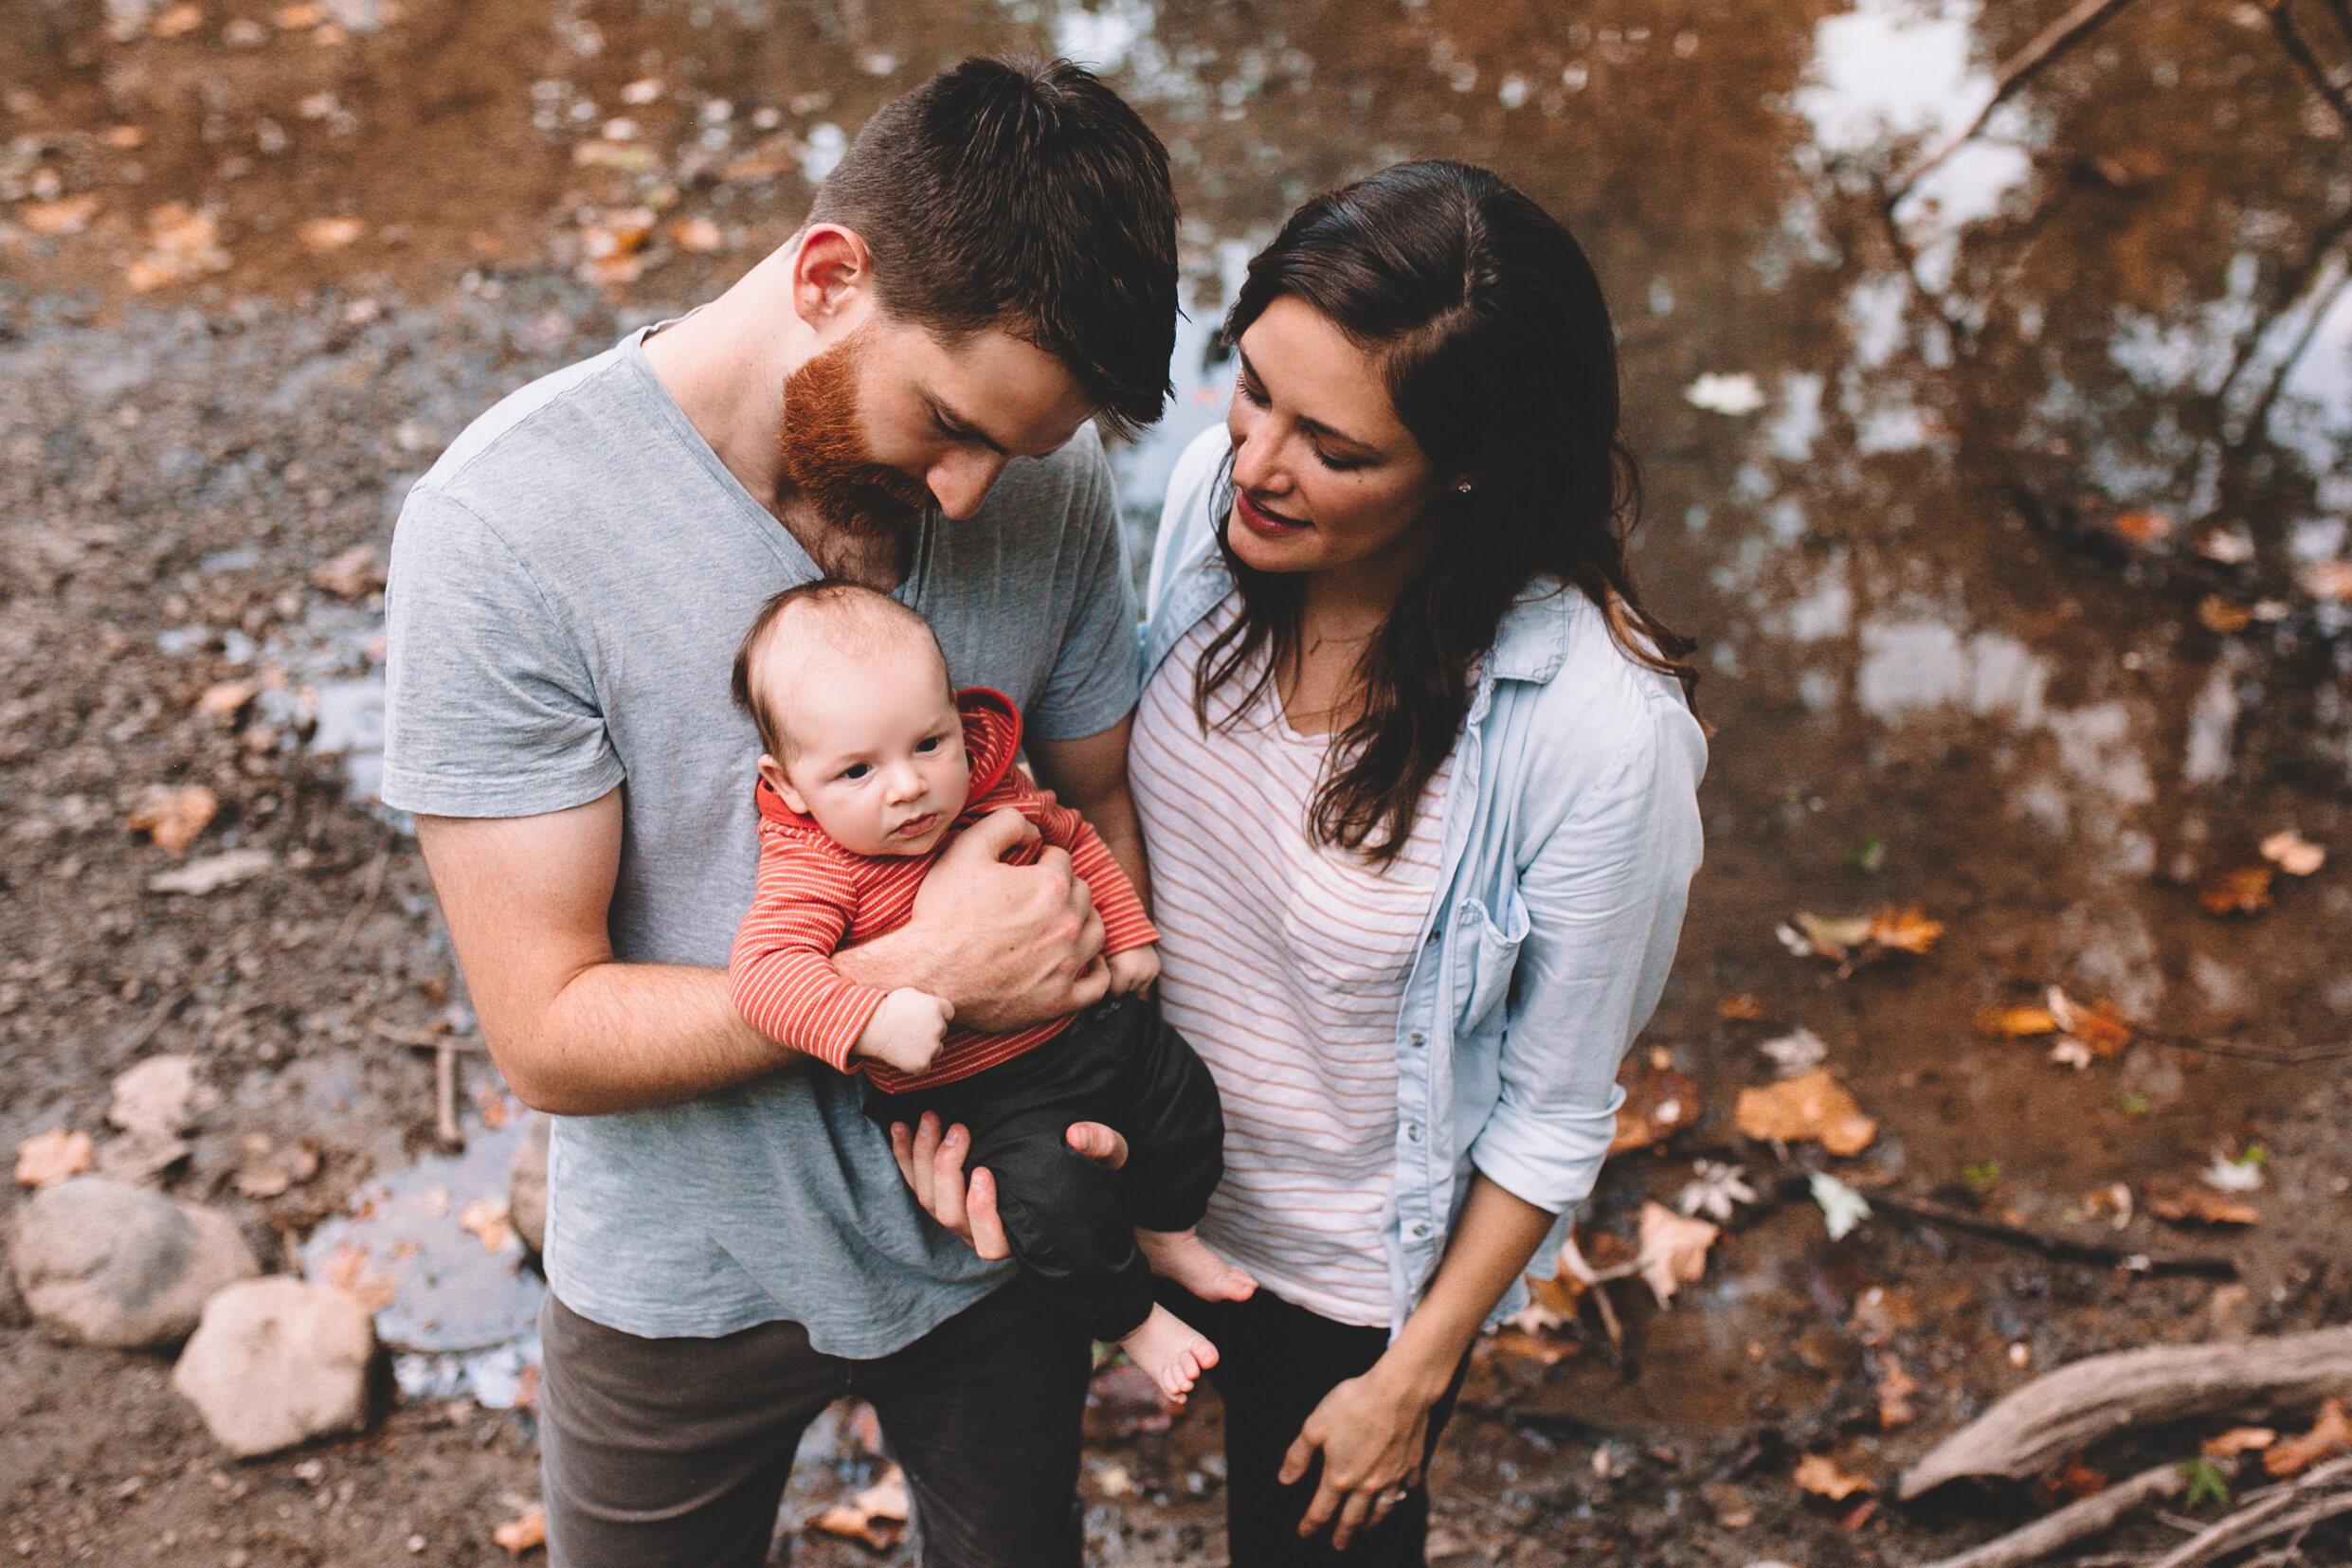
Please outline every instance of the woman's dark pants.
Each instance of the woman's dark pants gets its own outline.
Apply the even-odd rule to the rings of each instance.
[[[1208,1375],[1223,1405],[1227,1467],[1226,1496],[1231,1568],[1422,1568],[1429,1512],[1425,1468],[1456,1401],[1468,1358],[1430,1414],[1423,1461],[1424,1477],[1379,1524],[1356,1532],[1344,1551],[1331,1548],[1329,1526],[1303,1541],[1296,1529],[1320,1483],[1320,1453],[1302,1479],[1286,1487],[1277,1478],[1284,1456],[1316,1405],[1336,1384],[1368,1371],[1388,1345],[1387,1329],[1338,1324],[1263,1291],[1242,1303],[1203,1303],[1163,1280],[1160,1299],[1217,1344],[1221,1360]]]

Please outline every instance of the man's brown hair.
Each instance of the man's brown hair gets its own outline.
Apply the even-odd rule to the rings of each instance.
[[[1111,430],[1125,436],[1158,420],[1167,394],[1177,304],[1174,203],[1165,147],[1124,100],[1085,69],[1062,60],[1041,64],[973,58],[942,73],[875,113],[816,195],[809,221],[838,223],[860,235],[872,255],[877,301],[890,313],[954,343],[984,330],[1003,330],[1048,353],[1069,369]]]

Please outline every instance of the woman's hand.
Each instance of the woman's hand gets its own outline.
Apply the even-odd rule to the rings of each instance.
[[[1307,1539],[1330,1522],[1333,1549],[1344,1549],[1356,1531],[1379,1523],[1420,1480],[1426,1446],[1429,1414],[1439,1394],[1424,1392],[1427,1379],[1399,1373],[1385,1358],[1364,1375],[1338,1383],[1312,1412],[1286,1454],[1277,1477],[1284,1486],[1294,1485],[1307,1473],[1319,1449],[1323,1459],[1318,1487],[1300,1523],[1299,1535]]]
[[[890,1131],[893,1153],[903,1177],[925,1211],[942,1225],[965,1239],[982,1259],[994,1260],[1009,1256],[1009,1248],[998,1212],[992,1176],[985,1167],[972,1172],[968,1182],[962,1170],[969,1150],[969,1133],[961,1124],[943,1129],[936,1114],[926,1110],[915,1128],[896,1122]],[[1069,1126],[1066,1138],[1072,1149],[1114,1170],[1124,1165],[1129,1152],[1125,1137],[1103,1124],[1081,1122]]]

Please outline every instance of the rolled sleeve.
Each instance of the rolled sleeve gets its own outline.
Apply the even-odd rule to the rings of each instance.
[[[1701,858],[1701,833],[1695,795],[1706,749],[1696,721],[1674,695],[1655,690],[1606,766],[1572,802],[1518,879],[1527,932],[1519,950],[1500,1056],[1499,1100],[1471,1147],[1472,1163],[1496,1184],[1548,1213],[1560,1214],[1587,1197],[1614,1136],[1618,1064],[1657,1005],[1675,951],[1692,877]],[[1531,781],[1560,776],[1541,766],[1529,769]]]

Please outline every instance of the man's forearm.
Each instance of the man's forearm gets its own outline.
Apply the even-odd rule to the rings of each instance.
[[[733,1009],[724,970],[607,962],[582,968],[551,999],[534,1028],[517,1037],[489,1039],[492,1055],[517,1093],[534,1108],[563,1115],[594,1115],[677,1103],[708,1095],[771,1073],[796,1058],[796,1054],[756,1033]]]

